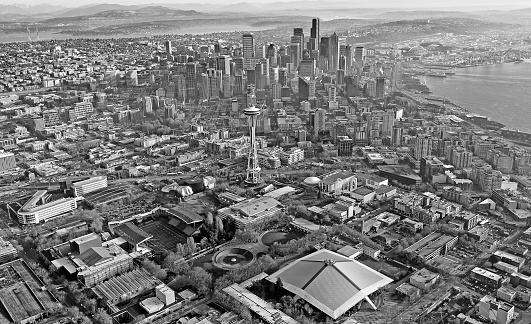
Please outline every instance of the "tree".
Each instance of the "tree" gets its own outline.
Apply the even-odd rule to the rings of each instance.
[[[89,298],[84,305],[90,312],[95,312],[97,305],[97,303],[96,299],[90,298]]]
[[[147,259],[141,262],[141,268],[145,270],[157,278],[161,280],[164,280],[167,276],[167,275],[166,271],[159,266],[159,265],[152,261]]]
[[[104,311],[103,310],[99,310],[94,316],[93,318],[96,323],[101,324],[113,324],[113,320],[111,316]]]
[[[213,226],[214,222],[213,216],[211,212],[207,212],[205,219],[206,226],[207,225],[210,229]]]
[[[187,246],[186,246],[181,243],[177,243],[176,248],[176,252],[178,255],[187,256],[189,254],[189,250],[188,250]]]
[[[191,281],[194,285],[200,295],[208,295],[211,291],[210,287],[212,283],[212,274],[209,273],[204,269],[200,267],[194,267],[190,272],[189,276]]]
[[[190,254],[192,254],[196,252],[196,245],[195,241],[193,237],[188,237],[187,240],[187,245],[190,252]]]
[[[170,252],[166,257],[163,262],[163,267],[177,274],[181,274],[185,273],[190,269],[190,265],[185,261],[182,255],[176,253]]]
[[[222,219],[220,217],[216,217],[216,229],[219,233],[223,234],[224,230],[224,227]]]
[[[93,232],[100,233],[102,232],[103,228],[103,221],[101,217],[97,217],[93,219],[91,224],[90,227],[91,228]]]

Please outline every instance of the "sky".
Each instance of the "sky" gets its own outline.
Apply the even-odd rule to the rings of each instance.
[[[528,0],[445,0],[382,0],[375,1],[354,0],[324,0],[327,2],[344,2],[359,3],[359,7],[390,8],[456,8],[463,8],[482,7],[486,9],[497,8],[501,9],[505,7],[509,9],[531,7],[531,2]],[[67,1],[61,0],[2,0],[1,4],[37,5],[44,4],[59,5],[67,7],[76,7],[90,4],[105,3],[113,3],[126,5],[156,3],[171,3],[175,4],[180,3],[200,3],[225,4],[231,4],[243,2],[256,3],[281,2],[289,2],[293,0],[212,0],[121,0],[71,0]],[[313,1],[324,1],[322,0],[310,0]]]

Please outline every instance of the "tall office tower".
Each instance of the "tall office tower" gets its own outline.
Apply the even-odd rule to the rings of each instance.
[[[222,84],[221,79],[221,75],[220,71],[213,69],[207,69],[206,73],[202,73],[202,89],[203,93],[202,98],[206,100],[215,99],[219,99],[219,95],[221,88]]]
[[[309,50],[311,51],[315,50],[319,50],[320,32],[320,21],[318,18],[314,18],[313,20],[312,18],[312,26],[310,32]]]
[[[126,74],[126,85],[130,87],[134,86],[138,86],[138,81],[137,70],[128,70]]]
[[[314,133],[314,134],[318,134],[320,132],[325,130],[326,118],[326,111],[320,108],[310,112],[310,117],[309,119],[310,123],[310,127],[313,127]]]
[[[329,49],[329,70],[330,72],[334,72],[338,70],[339,66],[339,38],[336,33],[335,33],[330,36]]]
[[[247,85],[246,104],[247,107],[251,106],[255,106],[257,104],[257,100],[256,96],[255,87],[253,84],[248,84],[250,85]]]
[[[301,55],[305,48],[305,37],[303,32],[303,28],[294,28],[294,31],[293,36],[297,36],[300,37],[300,43]]]
[[[309,78],[299,77],[298,84],[298,88],[299,102],[301,102],[309,99]]]
[[[242,35],[243,53],[243,57],[246,58],[253,58],[255,55],[254,38],[252,34],[244,34]]]
[[[235,77],[230,75],[226,76],[223,76],[222,79],[222,87],[223,97],[225,98],[229,98],[233,96],[233,86]]]
[[[244,62],[243,58],[239,57],[235,57],[233,58],[234,68],[234,74],[240,73],[243,72],[244,68]]]
[[[247,177],[245,182],[250,185],[255,185],[260,183],[260,169],[257,152],[256,133],[256,129],[258,117],[260,114],[260,109],[253,106],[250,107],[245,109],[244,113],[248,118],[248,122],[251,140],[250,146],[251,145],[248,157]]]
[[[172,79],[175,84],[175,89],[176,97],[180,100],[184,101],[186,97],[186,87],[187,89],[186,82],[186,77],[181,74],[177,74],[179,75],[174,75]]]
[[[285,86],[287,85],[288,75],[287,70],[283,68],[279,69],[279,83],[282,85],[280,86]]]
[[[292,40],[290,46],[290,60],[295,70],[297,69],[300,63],[301,57],[299,37],[297,36],[292,36]]]
[[[354,124],[354,143],[357,145],[367,145],[368,143],[367,130],[367,123],[365,120],[361,119],[357,120]]]
[[[344,55],[340,55],[339,59],[339,63],[338,70],[343,70],[343,72],[346,68],[346,59]]]
[[[239,73],[234,76],[234,81],[233,94],[235,95],[239,95],[243,94],[245,88],[246,82],[247,84],[246,78],[242,75],[244,74]]]
[[[344,85],[345,83],[345,71],[342,69],[338,69],[336,73],[336,84],[340,85]]]
[[[344,52],[345,60],[345,74],[346,76],[350,76],[353,75],[352,67],[353,57],[352,46],[350,45],[346,45],[345,48],[345,54]]]
[[[393,146],[402,146],[403,128],[398,126],[394,126],[392,132],[391,142]]]
[[[256,89],[262,90],[265,89],[265,83],[263,71],[263,67],[261,62],[260,62],[255,65],[255,83]]]
[[[373,99],[376,95],[376,82],[374,79],[370,79],[366,81],[366,91],[365,89],[366,95],[369,97],[373,97]]]
[[[394,125],[395,115],[393,110],[386,110],[382,115],[383,120],[382,123],[382,137],[392,137],[392,134]]]
[[[255,58],[265,58],[266,56],[266,50],[265,45],[261,44],[259,45],[255,45]]]
[[[328,101],[331,102],[337,102],[337,90],[335,86],[330,86],[328,90]]]
[[[143,110],[147,113],[151,113],[153,110],[152,98],[148,96],[142,98],[142,106]]]
[[[278,82],[279,78],[279,68],[277,67],[273,67],[275,68],[270,67],[269,70],[269,83],[270,85],[274,83],[274,82]]]
[[[269,61],[269,66],[272,67],[276,67],[277,65],[277,53],[276,48],[274,44],[270,44],[267,49],[266,52],[266,57]]]
[[[315,99],[316,95],[316,81],[313,79],[308,82],[309,86],[309,100],[314,99]]]
[[[359,66],[357,67],[363,68],[364,61],[365,55],[365,51],[364,47],[360,46],[359,46],[355,48],[355,53],[354,57],[357,65]]]
[[[419,160],[424,157],[429,156],[430,156],[433,148],[433,140],[430,136],[426,135],[417,135],[416,140],[415,138],[414,155],[415,159]]]
[[[351,97],[358,96],[359,92],[358,86],[359,82],[358,80],[359,80],[357,76],[346,76],[345,79],[345,87],[346,95],[347,97]]]
[[[281,89],[282,87],[280,83],[278,82],[274,82],[271,84],[272,96],[273,100],[277,100],[281,99]]]
[[[305,77],[313,77],[315,76],[316,64],[314,59],[308,58],[307,59],[303,59],[300,64],[299,71],[299,75]]]
[[[165,48],[166,54],[167,56],[171,56],[172,54],[172,45],[170,40],[166,40],[165,43]]]
[[[186,95],[186,99],[192,100],[197,98],[197,64],[193,62],[189,62],[186,66],[186,88],[187,92]]]
[[[385,77],[377,77],[376,80],[376,91],[375,98],[378,99],[384,99],[385,95]]]
[[[247,69],[245,70],[246,80],[246,85],[256,85],[256,73],[255,69]]]
[[[230,56],[224,55],[217,57],[217,69],[220,70],[223,75],[230,75],[230,68],[232,60]]]
[[[328,58],[330,53],[329,52],[330,41],[330,37],[321,37],[320,45],[319,50],[320,48],[320,55],[325,57]]]

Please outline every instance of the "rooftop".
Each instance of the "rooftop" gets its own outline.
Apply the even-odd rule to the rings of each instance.
[[[275,283],[280,279],[283,288],[299,296],[332,318],[336,319],[364,299],[368,300],[368,296],[372,293],[392,282],[393,280],[361,263],[326,249],[322,249],[295,261],[271,275],[266,279]]]
[[[148,240],[153,237],[152,235],[139,228],[139,227],[129,222],[121,225],[117,226],[114,230],[117,234],[127,240],[131,244],[136,245],[143,242]]]
[[[413,274],[410,278],[411,279],[415,280],[415,281],[424,283],[429,282],[438,277],[439,277],[439,274],[433,272],[425,268],[422,268]]]
[[[335,171],[325,176],[323,176],[321,183],[322,183],[326,185],[330,185],[335,183],[339,180],[345,180],[349,178],[354,176],[354,173],[350,171]]]

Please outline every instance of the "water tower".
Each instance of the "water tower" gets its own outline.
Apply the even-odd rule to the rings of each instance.
[[[244,114],[248,117],[248,121],[250,133],[251,141],[251,146],[248,157],[247,176],[245,182],[249,185],[255,185],[261,182],[260,176],[260,172],[261,168],[259,166],[257,153],[256,134],[255,129],[256,131],[257,120],[261,110],[254,106],[250,106],[250,107],[244,110]]]

